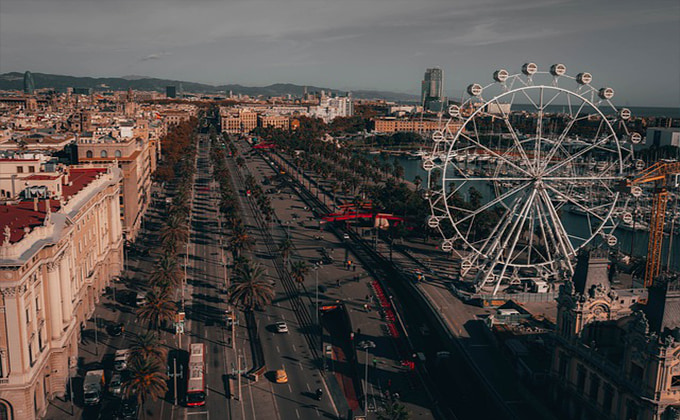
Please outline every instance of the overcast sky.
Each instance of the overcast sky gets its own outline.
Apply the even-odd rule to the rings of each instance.
[[[280,81],[344,89],[374,89],[417,93],[425,68],[438,66],[444,69],[446,91],[457,97],[469,82],[489,83],[494,70],[502,67],[516,73],[525,61],[533,61],[545,70],[556,61],[566,64],[569,75],[588,70],[594,77],[593,85],[614,87],[618,105],[680,106],[680,0],[250,0],[0,0],[0,72],[26,71],[84,76],[114,76],[139,75],[217,84],[235,83],[262,86]]]

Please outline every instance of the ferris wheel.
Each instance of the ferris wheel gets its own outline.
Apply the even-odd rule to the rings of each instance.
[[[574,77],[567,75],[564,64],[553,65],[548,72],[540,71],[535,63],[526,63],[519,74],[511,74],[504,69],[493,73],[494,82],[486,86],[471,84],[467,89],[468,99],[460,105],[451,105],[448,109],[448,120],[432,137],[434,144],[432,154],[424,158],[422,164],[428,175],[428,197],[432,212],[427,224],[443,235],[442,250],[457,253],[461,278],[473,282],[477,292],[495,294],[529,279],[554,280],[565,274],[573,273],[573,258],[587,244],[602,243],[614,247],[618,240],[612,233],[620,221],[633,217],[625,209],[629,198],[619,191],[624,175],[642,163],[633,160],[632,146],[643,138],[637,133],[629,133],[625,123],[631,116],[630,109],[617,109],[611,102],[615,91],[608,87],[597,89],[591,85],[593,75],[583,72]]]

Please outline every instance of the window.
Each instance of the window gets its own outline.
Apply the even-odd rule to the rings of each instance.
[[[122,157],[122,152],[120,150],[116,150],[114,153],[115,157],[119,158]]]
[[[642,382],[643,378],[644,369],[636,363],[632,362],[631,365],[630,374],[631,380],[638,382]]]
[[[676,375],[671,377],[671,387],[680,387],[680,375]]]
[[[591,373],[590,392],[590,399],[595,402],[597,402],[599,394],[600,382],[600,378],[593,373]]]
[[[34,363],[33,350],[33,345],[32,341],[31,341],[28,346],[29,359],[31,367]]]
[[[35,303],[36,311],[39,312],[41,311],[40,301],[40,297],[38,296],[36,296]]]
[[[633,401],[629,400],[627,406],[626,415],[625,420],[638,420],[639,416],[639,410],[637,406]]]
[[[577,389],[581,392],[583,392],[585,387],[585,383],[586,375],[585,369],[583,365],[579,365],[577,369]]]
[[[106,150],[102,150],[100,154],[101,157],[103,158],[107,158],[108,156],[108,154]]]
[[[613,400],[613,390],[611,386],[609,385],[605,385],[604,389],[603,404],[602,403],[604,413],[610,413],[612,408]]]
[[[89,149],[86,153],[86,157],[88,158],[92,158],[93,156],[93,152],[90,150]]]
[[[565,378],[567,373],[568,360],[568,356],[564,353],[560,353],[558,370],[558,374],[560,378]]]
[[[42,351],[44,347],[43,344],[42,331],[42,327],[38,332],[38,338],[39,350]]]
[[[33,166],[29,166],[28,168],[28,172],[30,173],[34,173],[35,171],[35,167]]]
[[[30,305],[27,305],[26,310],[25,308],[26,322],[28,325],[31,321],[31,316]]]
[[[23,167],[21,166],[17,166],[17,173],[23,173]]]

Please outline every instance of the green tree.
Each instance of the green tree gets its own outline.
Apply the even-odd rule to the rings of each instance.
[[[161,363],[165,363],[167,356],[167,348],[162,346],[155,334],[148,331],[146,332],[135,336],[130,347],[131,352],[130,359],[139,359],[141,360],[151,358],[158,360]]]
[[[279,244],[278,249],[281,254],[284,261],[284,266],[286,263],[288,258],[293,247],[293,244],[289,237],[285,237],[287,238],[283,238]]]
[[[177,256],[172,254],[165,254],[160,257],[155,266],[155,271],[150,275],[149,281],[152,287],[161,289],[165,289],[175,287],[181,283],[182,275],[177,260]]]
[[[229,242],[229,246],[233,254],[234,258],[236,258],[240,256],[242,250],[251,250],[254,244],[254,240],[247,232],[243,225],[238,225],[233,229],[233,234]]]
[[[306,274],[310,273],[309,272],[309,268],[304,261],[297,261],[291,265],[290,275],[298,284],[302,284],[304,282]]]
[[[254,264],[248,260],[244,260],[235,266],[232,282],[228,290],[228,301],[234,305],[241,306],[244,310],[249,311],[266,306],[272,301],[275,293],[272,283],[264,278],[264,270],[262,266],[258,264]]]
[[[164,321],[173,321],[177,309],[176,305],[171,299],[170,294],[172,289],[163,289],[155,288],[146,293],[146,303],[137,309],[136,313],[139,319],[149,323],[149,330],[158,330]]]
[[[164,371],[164,366],[155,358],[136,358],[131,360],[128,366],[129,374],[123,383],[123,393],[127,399],[135,396],[140,406],[143,418],[145,417],[145,404],[150,398],[153,402],[164,396],[168,390],[167,383],[168,378]]]
[[[380,420],[409,420],[411,416],[410,412],[406,408],[406,406],[397,400],[393,400],[386,403],[384,407],[386,409],[383,411],[378,413],[377,418]]]

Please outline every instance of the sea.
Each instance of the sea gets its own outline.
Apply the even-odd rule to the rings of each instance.
[[[616,105],[618,109],[625,108],[629,108],[633,117],[655,117],[680,118],[680,107],[654,107],[632,106],[624,106]],[[564,113],[568,112],[568,107],[565,105],[548,105],[545,109],[546,113]],[[513,104],[512,109],[514,111],[520,111],[535,112],[536,108],[531,104]],[[601,107],[602,112],[607,113],[607,107]]]
[[[634,231],[620,229],[616,229],[614,233],[618,240],[617,244],[614,248],[619,250],[624,253],[629,254],[640,257],[646,255],[649,236],[647,231]],[[393,163],[395,159],[404,167],[404,179],[412,182],[417,174],[425,183],[428,175],[421,165],[421,160],[417,159],[411,159],[401,156],[393,156],[379,155],[384,160],[388,162]],[[585,216],[564,211],[561,218],[566,230],[573,235],[586,236],[587,222]],[[670,263],[670,267],[676,270],[680,270],[680,234],[676,234],[672,236],[672,241]],[[669,236],[665,236],[663,241],[662,260],[662,265],[665,269],[669,260]],[[491,200],[493,192],[490,187],[485,188],[481,186],[476,186],[485,200]],[[461,192],[467,200],[467,188],[461,188]],[[680,224],[680,219],[675,222]]]

